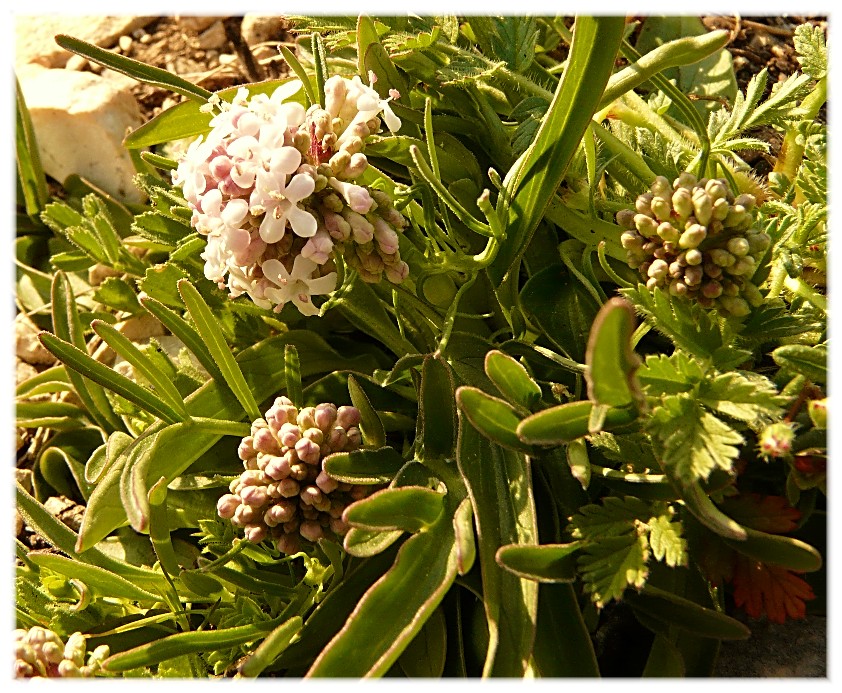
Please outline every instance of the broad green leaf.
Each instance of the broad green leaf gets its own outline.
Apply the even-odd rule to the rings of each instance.
[[[539,601],[533,659],[538,671],[543,678],[575,677],[579,678],[600,676],[597,660],[590,634],[583,618],[576,590],[572,584],[541,584],[539,590]]]
[[[354,502],[345,509],[342,518],[348,524],[362,529],[378,531],[401,530],[413,533],[427,530],[437,522],[442,513],[444,505],[444,496],[436,491],[423,487],[407,486],[380,490],[361,500]]]
[[[695,602],[647,584],[641,592],[628,594],[626,600],[633,610],[666,622],[675,627],[692,632],[697,635],[722,640],[742,640],[748,638],[751,633],[748,627],[739,621],[709,608],[705,608]]]
[[[485,610],[489,633],[489,645],[483,669],[483,676],[522,677],[532,649],[537,611],[538,583],[523,579],[501,568],[494,559],[498,548],[506,544],[536,544],[538,540],[534,503],[532,497],[528,459],[525,455],[499,446],[486,439],[470,422],[462,419],[457,458],[459,471],[467,486],[473,508],[478,540],[477,546],[481,570]]]
[[[182,417],[170,405],[154,393],[108,367],[91,358],[88,354],[51,334],[44,332],[39,335],[39,339],[46,348],[69,367],[104,387],[109,389],[132,402],[142,409],[167,422],[174,423]]]
[[[635,405],[639,408],[643,401],[643,395],[634,373],[640,364],[640,360],[632,349],[631,341],[634,330],[634,312],[630,304],[623,299],[615,297],[609,300],[598,313],[591,328],[586,354],[587,369],[585,374],[589,399],[597,404],[618,407]]]
[[[126,75],[138,81],[173,91],[194,100],[206,102],[212,93],[195,85],[170,72],[121,55],[70,36],[60,34],[55,37],[56,43],[63,48],[80,55],[96,63]]]
[[[798,572],[811,572],[819,570],[823,563],[821,555],[815,548],[798,539],[792,537],[770,534],[749,528],[744,528],[747,535],[745,541],[736,541],[726,538],[726,542],[732,548],[756,561],[783,567]]]
[[[454,394],[454,382],[451,369],[440,356],[428,356],[422,366],[419,403],[419,414],[422,420],[422,443],[425,457],[440,458],[452,458],[457,436],[457,415]]]
[[[361,449],[349,452],[333,453],[324,458],[323,465],[326,472],[333,478],[343,483],[368,484],[389,484],[404,464],[404,460],[394,448],[386,446],[378,449]]]
[[[447,648],[447,627],[441,604],[436,608],[418,633],[408,645],[398,659],[398,663],[402,671],[410,678],[439,678],[443,673]]]
[[[438,605],[454,581],[457,572],[452,517],[456,505],[461,499],[449,494],[446,498],[446,509],[435,524],[426,531],[412,536],[402,545],[394,564],[364,595],[343,627],[321,652],[307,673],[308,678],[331,677],[369,678],[384,674],[416,635]]]
[[[63,402],[49,401],[21,401],[16,404],[15,411],[15,425],[24,428],[33,428],[44,427],[57,429],[78,428],[86,425],[85,412],[75,405]]]
[[[799,345],[786,345],[777,348],[772,353],[772,357],[778,365],[793,372],[804,376],[817,383],[823,384],[827,382],[827,367],[828,355],[827,348],[822,345],[813,346]]]
[[[348,390],[353,404],[361,413],[360,429],[367,445],[376,448],[380,448],[386,445],[386,436],[383,424],[377,412],[372,406],[365,392],[353,376],[349,375],[348,380]]]
[[[496,560],[502,567],[520,577],[544,583],[573,582],[576,578],[575,560],[572,555],[581,547],[581,542],[576,541],[568,544],[548,544],[533,546],[513,544],[502,546],[497,551]]]
[[[647,661],[641,676],[645,678],[661,677],[666,678],[684,678],[686,674],[686,669],[681,652],[668,637],[660,633],[656,633]]]
[[[366,558],[380,554],[393,544],[404,532],[399,530],[376,531],[351,528],[343,539],[343,547],[349,555],[361,558]]]
[[[511,405],[476,388],[467,386],[457,388],[456,399],[459,408],[475,428],[487,438],[499,444],[511,449],[531,454],[533,450],[519,439],[516,433],[517,428],[521,421],[521,417]]]
[[[623,35],[624,17],[595,17],[579,16],[576,20],[573,39],[565,71],[533,144],[507,174],[504,184],[510,194],[499,211],[509,231],[488,271],[493,286],[499,286],[522,256],[551,198],[557,189],[600,101],[603,90],[613,70],[615,58]]]
[[[80,580],[95,591],[100,596],[138,601],[160,601],[162,595],[152,593],[136,585],[124,578],[105,569],[76,560],[54,554],[35,551],[29,554],[29,559],[39,566],[68,577]]]
[[[520,440],[531,445],[558,445],[571,442],[590,433],[589,423],[594,404],[589,401],[580,401],[555,406],[527,417],[520,422],[517,429],[517,435]],[[608,428],[621,426],[633,422],[637,417],[637,412],[630,408],[623,409],[611,407],[606,413],[603,426]]]
[[[600,307],[588,291],[577,281],[567,273],[561,265],[554,265],[541,271],[530,278],[521,291],[520,298],[523,309],[529,319],[537,324],[556,348],[563,354],[578,362],[584,362],[589,331]]]
[[[269,633],[281,623],[282,616],[265,622],[215,630],[193,631],[178,633],[113,655],[103,662],[104,671],[114,673],[124,672],[139,667],[147,667],[178,656],[232,647],[256,640]]]
[[[537,404],[541,397],[541,390],[537,383],[532,379],[522,364],[510,356],[498,350],[488,352],[485,361],[485,370],[487,375],[497,387],[505,399],[529,411]]]
[[[223,375],[226,383],[251,419],[255,420],[262,417],[254,396],[247,384],[239,365],[234,357],[214,316],[206,302],[197,289],[187,280],[180,280],[178,284],[178,290],[204,342]]]

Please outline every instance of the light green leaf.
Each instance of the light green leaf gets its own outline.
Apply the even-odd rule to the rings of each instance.
[[[647,356],[643,366],[637,371],[637,376],[641,383],[649,389],[651,394],[675,394],[689,391],[704,378],[705,370],[697,360],[681,351],[675,351],[670,357],[663,354],[651,354]]]
[[[681,394],[665,397],[661,406],[654,409],[650,423],[650,431],[661,444],[660,454],[663,464],[671,468],[676,477],[687,483],[708,478],[715,469],[731,470],[733,462],[739,455],[738,446],[745,441],[740,434],[717,417],[703,410],[699,404],[687,395]]]
[[[650,534],[649,540],[653,555],[658,561],[663,561],[671,567],[687,565],[687,540],[682,536],[683,528],[681,522],[672,520],[668,514],[654,516],[647,522]]]
[[[462,386],[457,389],[456,400],[459,408],[471,423],[479,431],[488,439],[512,449],[530,453],[533,449],[518,438],[516,430],[521,421],[521,417],[511,405],[500,399],[491,396],[476,387]]]
[[[496,555],[497,563],[511,572],[521,577],[543,583],[573,582],[576,578],[575,561],[572,555],[582,546],[582,542],[577,541],[566,544],[546,544],[534,546],[512,544],[501,546]]]
[[[392,447],[387,446],[377,449],[361,449],[348,452],[333,453],[324,458],[323,463],[325,471],[333,478],[341,482],[359,484],[383,484],[391,482],[403,465],[404,461],[400,454]]]
[[[626,588],[632,586],[639,589],[644,585],[648,576],[648,570],[646,566],[650,554],[646,534],[632,534],[604,538],[597,542],[586,545],[581,554],[578,562],[585,590],[598,608],[602,608],[608,601],[621,599]]]
[[[827,349],[824,345],[810,346],[794,344],[779,347],[772,352],[772,357],[778,365],[799,374],[803,375],[813,381],[822,384],[827,382],[827,368],[828,354]]]
[[[778,418],[782,415],[786,398],[779,395],[773,383],[763,376],[755,373],[733,371],[719,374],[701,382],[698,393],[698,401],[710,408],[728,416],[747,422],[751,425],[759,425]]]
[[[802,67],[802,71],[814,79],[819,80],[827,75],[828,59],[824,33],[821,27],[806,23],[796,27],[793,37],[793,43],[796,50],[798,60]]]
[[[485,372],[507,400],[529,411],[537,404],[541,397],[541,388],[531,377],[522,364],[510,356],[498,350],[492,350],[485,357]]]
[[[623,407],[634,405],[638,407],[642,404],[643,396],[634,373],[640,365],[640,360],[632,349],[631,340],[634,330],[634,312],[629,301],[615,297],[606,302],[597,315],[591,328],[586,354],[586,377],[589,399],[596,404],[608,406]]]
[[[650,518],[652,514],[652,508],[645,502],[632,496],[627,496],[622,498],[610,496],[603,498],[602,505],[592,504],[586,505],[580,508],[578,513],[572,516],[569,528],[572,536],[577,539],[582,539],[589,542],[598,541],[604,538],[624,535],[634,531],[638,524]]]
[[[443,510],[444,504],[444,495],[428,488],[411,486],[379,490],[366,498],[350,504],[343,513],[343,520],[353,527],[376,531],[401,530],[413,533],[426,530],[437,522]]]

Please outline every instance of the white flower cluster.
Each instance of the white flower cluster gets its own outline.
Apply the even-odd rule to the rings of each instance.
[[[18,629],[14,630],[15,648],[15,676],[20,678],[91,677],[99,670],[101,662],[109,656],[110,651],[108,645],[100,645],[91,652],[86,665],[84,661],[86,650],[86,637],[80,632],[73,633],[68,639],[66,645],[54,631],[36,626],[28,630]]]
[[[214,95],[204,110],[217,111],[210,122],[212,131],[192,142],[173,173],[172,182],[180,187],[193,212],[191,223],[208,241],[203,253],[205,277],[227,288],[232,298],[247,293],[257,305],[277,311],[291,301],[303,315],[317,315],[311,296],[328,294],[336,288],[335,251],[367,281],[379,281],[382,275],[397,284],[408,275],[408,266],[400,259],[398,234],[407,224],[385,193],[349,182],[364,172],[368,162],[362,151],[365,139],[380,129],[380,113],[393,132],[402,124],[388,105],[397,92],[385,100],[360,80],[334,76],[325,83],[325,108],[315,105],[306,111],[302,105],[290,100],[302,87],[300,80],[287,81],[271,94],[250,95],[243,87],[229,104]]]
[[[229,493],[222,496],[216,505],[219,516],[244,529],[246,539],[257,543],[271,536],[280,551],[291,555],[299,550],[300,537],[312,542],[324,536],[339,537],[349,530],[342,520],[342,513],[347,505],[368,495],[372,487],[340,482],[329,476],[323,467],[322,460],[331,453],[353,451],[361,446],[360,411],[354,407],[326,403],[298,410],[287,397],[278,397],[263,417],[253,422],[250,436],[244,437],[237,451],[245,471],[229,485]]]

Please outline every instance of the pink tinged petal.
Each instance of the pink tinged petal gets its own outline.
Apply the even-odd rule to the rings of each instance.
[[[314,316],[319,314],[319,309],[310,302],[308,294],[302,293],[292,297],[292,301],[296,308],[305,316]]]
[[[309,281],[313,273],[317,268],[317,264],[314,262],[300,255],[295,257],[292,272],[286,276],[295,281]]]
[[[288,147],[284,146],[272,153],[270,164],[270,171],[274,173],[292,174],[299,166],[301,161],[301,155],[299,151],[293,147]]]
[[[311,295],[324,295],[330,293],[335,290],[337,281],[337,274],[333,272],[321,277],[310,280],[308,283]]]
[[[226,156],[218,156],[210,161],[209,168],[211,175],[219,179],[223,178],[230,173],[232,166],[231,160]]]
[[[292,205],[286,213],[295,234],[300,237],[307,238],[312,237],[317,232],[317,223],[315,218],[311,214]]]
[[[231,141],[228,145],[227,150],[229,155],[245,159],[251,158],[255,150],[259,149],[259,144],[256,138],[252,136],[243,136]]]
[[[229,231],[226,236],[226,244],[229,250],[234,253],[239,253],[247,249],[251,241],[250,233],[244,229],[235,229]]]
[[[222,211],[221,216],[226,225],[233,227],[238,226],[244,219],[248,213],[248,203],[243,199],[229,200],[225,207]]]
[[[291,102],[283,105],[282,112],[285,114],[288,126],[292,128],[296,128],[302,124],[306,117],[306,111],[303,105],[296,102]]]
[[[256,136],[260,130],[261,126],[261,121],[252,112],[246,112],[241,115],[236,124],[236,126],[241,135]]]
[[[242,163],[239,163],[234,166],[230,173],[231,180],[238,186],[244,189],[248,189],[252,187],[255,181],[256,173],[255,166]]]
[[[205,193],[200,200],[200,208],[203,213],[211,215],[219,215],[222,202],[222,194],[218,189],[214,188]]]
[[[291,180],[284,190],[284,196],[289,200],[293,202],[298,202],[307,198],[313,193],[315,186],[315,180],[310,176],[306,174],[297,174]]]

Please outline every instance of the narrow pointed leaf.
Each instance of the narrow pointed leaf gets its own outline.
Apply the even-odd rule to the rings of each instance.
[[[174,384],[156,367],[154,363],[137,348],[131,341],[112,326],[100,320],[96,320],[91,323],[94,332],[98,335],[116,352],[134,367],[144,377],[152,384],[156,392],[182,419],[188,417],[183,399]]]
[[[457,430],[457,419],[453,376],[449,367],[444,360],[436,356],[429,356],[424,362],[422,369],[419,404],[419,408],[423,422],[422,434],[423,447],[425,456],[444,458],[452,457],[456,442]]]
[[[187,280],[179,280],[178,288],[183,300],[207,347],[223,375],[228,386],[237,398],[244,410],[252,420],[260,418],[261,414],[254,396],[248,386],[242,372],[233,355],[209,307],[196,288]]]
[[[301,616],[295,616],[280,625],[268,635],[260,645],[239,667],[240,674],[245,677],[258,677],[264,669],[282,654],[301,630],[303,623]]]
[[[382,421],[363,390],[352,375],[348,376],[348,389],[353,404],[360,412],[361,417],[360,428],[367,445],[378,449],[386,445],[386,436]]]
[[[181,417],[172,407],[154,393],[92,358],[86,353],[49,333],[44,332],[39,335],[39,339],[46,348],[69,367],[99,384],[127,399],[142,409],[170,423],[178,421]]]
[[[526,443],[536,445],[558,445],[567,443],[590,433],[589,424],[593,403],[588,401],[580,401],[560,405],[541,411],[526,418],[518,425],[517,434],[520,440]],[[611,407],[606,414],[604,424],[605,428],[628,424],[636,419],[637,413],[631,409],[622,409]]]
[[[747,538],[743,541],[735,541],[726,539],[726,543],[734,549],[747,556],[757,561],[783,567],[796,572],[813,572],[821,569],[823,563],[821,555],[815,548],[798,539],[786,536],[770,534],[749,528],[744,528]]]
[[[18,80],[16,78],[16,154],[18,174],[25,201],[26,213],[33,219],[37,218],[49,201],[49,195],[33,126]]]

